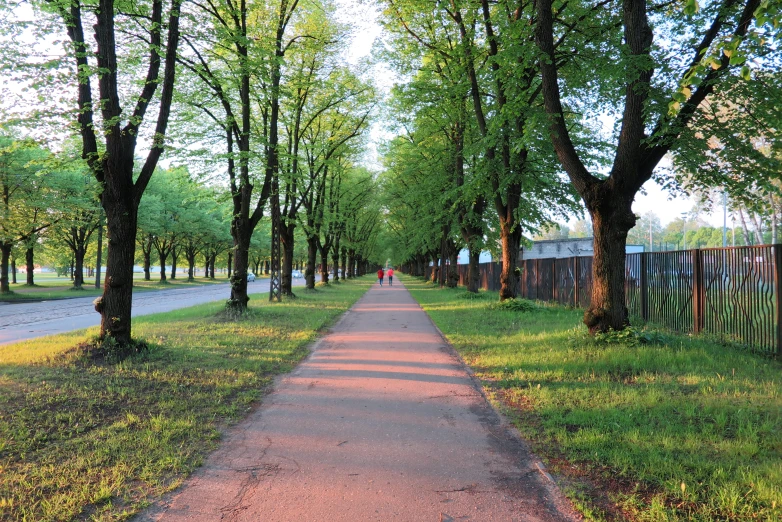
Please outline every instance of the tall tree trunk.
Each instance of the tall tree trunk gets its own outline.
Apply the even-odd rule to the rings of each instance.
[[[286,224],[281,222],[280,231],[281,249],[282,253],[281,282],[281,292],[283,296],[293,296],[292,287],[292,277],[294,250],[294,241],[295,223]]]
[[[159,256],[160,268],[160,282],[163,283],[167,281],[166,270],[166,265],[167,255],[164,249],[158,252]]]
[[[761,245],[765,243],[762,233],[762,218],[753,212],[749,215],[754,226],[754,230],[757,243],[757,245]]]
[[[343,279],[350,277],[347,270],[347,250],[345,247],[341,247],[341,264]]]
[[[315,281],[315,269],[317,253],[317,238],[311,237],[307,239],[308,248],[307,253],[307,263],[305,271],[305,284],[307,289],[314,289]]]
[[[132,188],[129,182],[133,177],[129,175],[123,176],[113,176],[114,183],[106,183],[102,198],[106,217],[108,244],[106,271],[103,296],[96,301],[95,308],[101,315],[101,338],[111,337],[121,345],[129,345],[131,341],[131,323],[133,272],[136,239],[138,210],[132,199]],[[132,170],[132,160],[125,165]],[[123,184],[121,180],[128,180],[127,185]]]
[[[329,284],[328,259],[328,249],[325,247],[319,247],[321,257],[320,272],[321,279],[321,283],[325,284]]]
[[[178,249],[176,246],[171,247],[172,266],[170,278],[173,280],[176,280],[177,264],[179,254]]]
[[[82,289],[84,284],[84,258],[86,253],[86,249],[82,245],[78,245],[74,252],[75,267],[73,287],[76,289]]]
[[[504,300],[516,297],[518,292],[518,284],[519,278],[517,272],[517,268],[521,239],[521,228],[519,224],[512,225],[506,220],[500,219],[500,229],[502,252],[502,267],[500,277],[500,289],[499,296],[500,300]]]
[[[195,280],[195,273],[196,257],[195,253],[190,254],[186,252],[186,256],[188,263],[188,281],[191,282]]]
[[[229,280],[230,280],[232,272],[233,253],[229,251],[228,253],[227,266],[227,275]],[[249,267],[249,256],[248,258],[248,269]]]
[[[247,278],[249,265],[249,254],[252,230],[249,226],[239,226],[239,224],[232,224],[232,235],[234,236],[233,269],[233,275],[230,279],[231,287],[231,293],[228,308],[235,312],[240,313],[246,310],[249,299],[247,282]],[[212,262],[212,270],[214,270],[214,256]],[[238,216],[234,221],[240,220]]]
[[[17,273],[16,262],[16,258],[12,256],[11,259],[11,269],[12,282],[13,284],[17,284]]]
[[[145,244],[144,246],[142,246],[144,269],[144,281],[151,281],[151,244],[149,250]]]
[[[348,249],[348,265],[347,269],[349,278],[353,278],[356,276],[355,267],[355,249]]]
[[[480,266],[479,262],[480,256],[480,249],[476,248],[469,249],[469,259],[467,287],[468,291],[476,294],[480,288]]]
[[[28,247],[25,252],[26,270],[26,286],[34,286],[35,282],[34,281],[34,251],[33,247]]]
[[[447,287],[452,288],[457,288],[459,280],[458,265],[458,257],[459,251],[457,246],[453,241],[449,240],[449,262],[447,278]]]
[[[339,272],[340,272],[339,265],[339,242],[337,242],[331,252],[332,254],[332,258],[333,280],[338,283],[340,279]]]
[[[741,207],[739,207],[738,211],[741,223],[745,241],[745,245],[749,246],[752,245],[751,237],[746,221],[743,211]]]
[[[209,263],[209,278],[213,280],[215,279],[215,266],[217,254],[215,253],[211,255]],[[245,290],[246,288],[246,278],[245,280]],[[249,245],[249,240],[248,242],[248,247]],[[246,267],[245,270],[246,272]]]
[[[100,288],[101,282],[102,258],[103,229],[102,216],[101,221],[98,226],[97,235],[97,246],[95,280],[95,288]]]
[[[9,276],[9,262],[12,246],[10,242],[0,243],[0,293],[10,293]]]
[[[622,203],[621,199],[606,191],[600,205],[590,205],[589,209],[593,224],[594,246],[592,294],[590,307],[585,311],[584,322],[591,333],[605,332],[611,329],[620,330],[629,325],[628,312],[625,302],[625,277],[626,241],[628,232],[635,224],[636,218],[631,209],[632,197]]]

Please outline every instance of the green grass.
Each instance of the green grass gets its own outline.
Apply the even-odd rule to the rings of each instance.
[[[31,287],[26,285],[23,278],[19,278],[19,283],[9,285],[12,293],[0,294],[0,301],[12,301],[45,300],[97,296],[102,295],[103,289],[94,287],[94,277],[86,281],[81,290],[72,288],[72,281],[67,277],[58,277],[53,274],[35,274],[36,284]],[[214,280],[197,276],[194,281],[187,281],[187,277],[179,275],[175,280],[168,279],[165,283],[161,283],[155,273],[150,281],[143,281],[143,274],[136,273],[134,277],[134,291],[155,290],[228,283],[227,274],[218,274]]]
[[[406,285],[482,381],[490,396],[506,413],[552,469],[563,477],[566,490],[587,519],[649,521],[782,521],[782,363],[699,338],[656,332],[612,334],[599,342],[589,337],[581,323],[582,311],[547,305],[526,313],[489,307],[494,297],[487,294],[469,300],[461,290],[439,289],[420,281],[406,280]]]
[[[257,294],[250,302],[250,312],[237,323],[221,319],[222,302],[134,319],[134,335],[149,342],[151,351],[115,365],[87,363],[70,349],[95,331],[85,331],[0,347],[0,520],[123,520],[181,483],[219,442],[221,430],[245,415],[277,374],[288,372],[307,352],[307,345],[370,287],[372,280],[355,280],[315,291],[301,292],[297,299],[269,305],[268,294]]]

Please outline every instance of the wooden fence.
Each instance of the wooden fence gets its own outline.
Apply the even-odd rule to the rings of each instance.
[[[630,316],[684,333],[707,333],[739,343],[769,354],[782,355],[782,293],[778,290],[782,281],[782,244],[771,245],[700,249],[681,251],[628,254],[626,261],[626,302]],[[592,284],[592,257],[557,258],[520,260],[521,274],[518,291],[520,297],[556,302],[567,306],[586,307],[590,304]],[[481,288],[492,291],[499,290],[500,263],[481,263]],[[459,264],[459,284],[466,285],[468,266]]]

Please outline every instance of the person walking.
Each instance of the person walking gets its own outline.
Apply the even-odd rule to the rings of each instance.
[[[384,276],[384,272],[382,267],[378,270],[377,274],[380,286],[384,285],[383,284]]]
[[[392,267],[389,267],[387,271],[388,280],[389,286],[392,286],[394,271]]]

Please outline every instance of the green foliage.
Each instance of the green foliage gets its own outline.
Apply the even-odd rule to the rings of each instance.
[[[676,341],[672,336],[657,330],[644,327],[629,326],[626,328],[618,331],[612,329],[606,332],[590,335],[583,325],[573,330],[572,335],[569,339],[570,345],[574,347],[590,346],[597,347],[608,345],[616,345],[618,344],[630,347],[640,347],[646,345],[664,345]]]
[[[488,309],[493,310],[520,312],[524,313],[538,311],[541,307],[536,302],[522,298],[511,298],[501,301],[496,301],[488,305]]]

